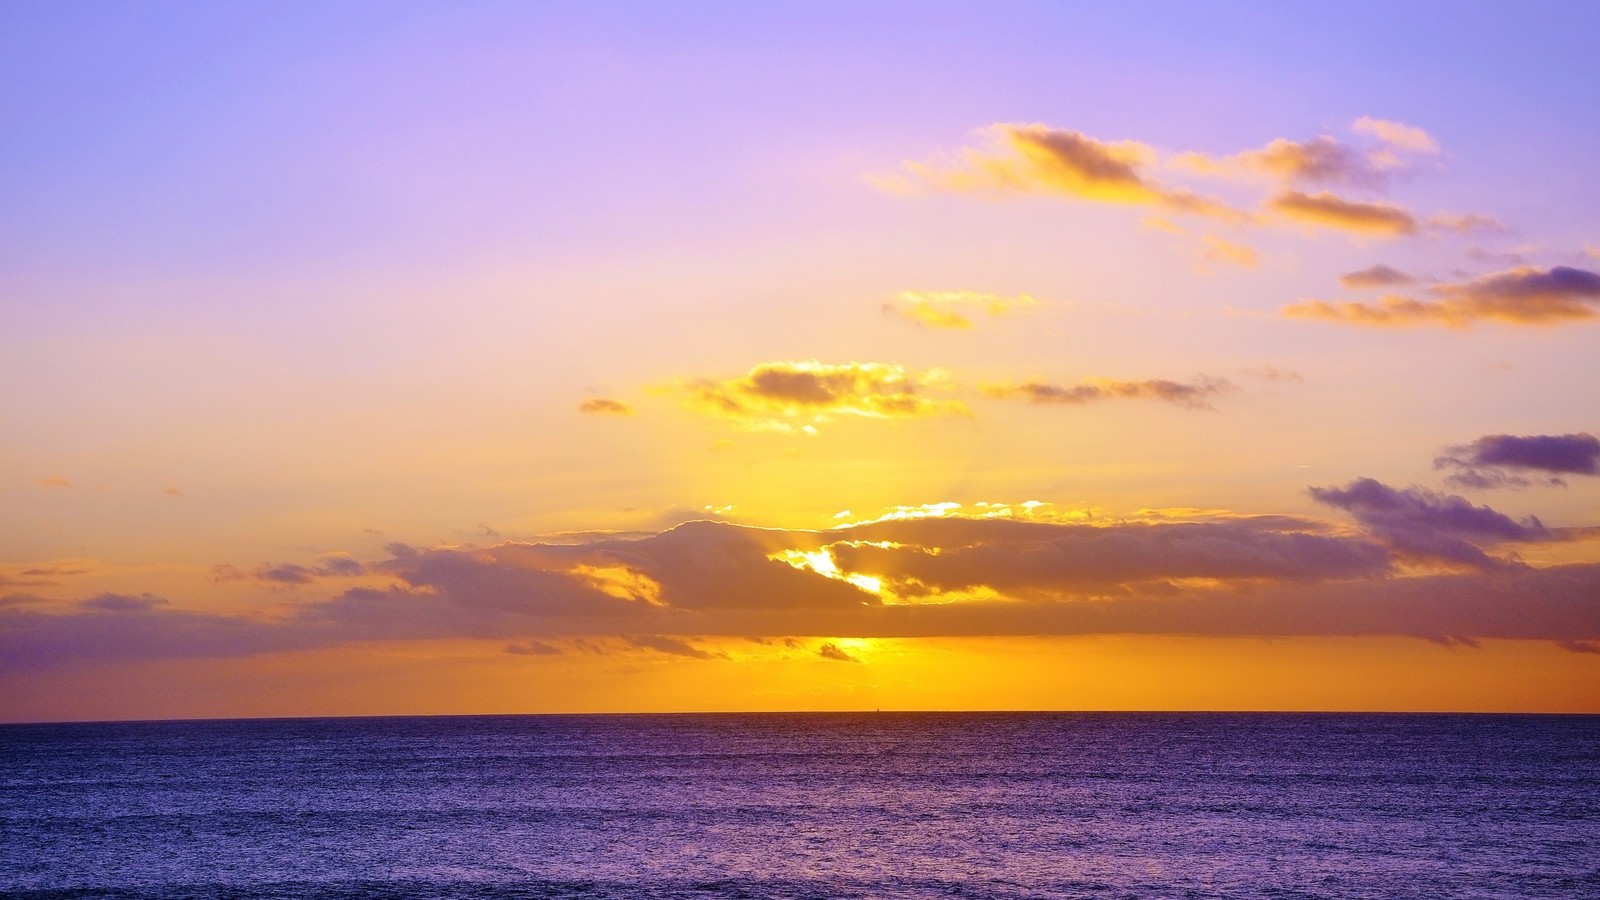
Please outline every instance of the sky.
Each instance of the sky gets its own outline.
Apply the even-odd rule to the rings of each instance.
[[[1152,709],[1600,711],[1600,129],[1600,8],[1591,3],[1353,3],[1318,9],[1249,3],[85,4],[11,2],[0,16],[0,642],[0,721],[445,713],[885,709]]]

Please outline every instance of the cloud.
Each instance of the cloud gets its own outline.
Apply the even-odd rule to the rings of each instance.
[[[1386,180],[1383,168],[1377,165],[1365,154],[1327,135],[1305,142],[1277,139],[1260,149],[1239,154],[1223,162],[1270,176],[1286,184],[1309,185],[1341,184],[1369,188],[1380,188]]]
[[[1440,213],[1429,217],[1425,221],[1429,228],[1438,231],[1447,231],[1463,235],[1504,233],[1508,230],[1502,222],[1493,216],[1477,213],[1455,214]]]
[[[504,652],[513,655],[538,656],[553,655],[560,655],[564,653],[560,648],[550,644],[534,640],[508,644]]]
[[[821,658],[835,661],[856,663],[860,661],[842,649],[834,642],[826,642],[820,645],[817,652]]]
[[[45,569],[31,569],[22,571],[16,575],[0,573],[0,588],[15,587],[27,587],[54,586],[60,583],[52,579]]]
[[[1417,154],[1436,155],[1441,149],[1436,140],[1423,129],[1401,123],[1363,116],[1351,125],[1355,131],[1373,135],[1391,148]]]
[[[665,654],[703,660],[728,659],[726,653],[713,653],[700,649],[681,639],[662,635],[644,635],[642,636],[631,636],[625,639],[633,646]]]
[[[1207,175],[1245,175],[1264,176],[1282,186],[1342,186],[1373,190],[1383,190],[1394,172],[1412,167],[1419,158],[1435,156],[1441,151],[1438,145],[1422,128],[1364,117],[1351,126],[1357,133],[1376,139],[1376,144],[1353,145],[1326,134],[1304,141],[1278,138],[1259,148],[1219,158],[1197,153],[1180,154],[1172,159],[1174,166]]]
[[[1600,475],[1600,438],[1587,433],[1578,434],[1518,436],[1501,434],[1484,436],[1468,444],[1451,447],[1434,461],[1434,469],[1455,468],[1446,481],[1468,488],[1526,487],[1534,482],[1523,473],[1536,473],[1544,484],[1564,485],[1560,475]]]
[[[1553,539],[1542,525],[1416,489],[1400,491],[1363,478],[1344,487],[1313,489],[1321,500],[1351,513],[1364,530],[1354,533],[1284,516],[1082,523],[957,516],[893,519],[824,531],[777,530],[696,521],[643,539],[593,538],[577,544],[505,543],[488,548],[391,546],[389,557],[366,567],[389,585],[349,587],[264,614],[204,613],[181,609],[150,594],[100,594],[75,604],[0,602],[0,672],[20,672],[130,660],[247,656],[370,641],[456,639],[496,640],[509,653],[548,655],[541,647],[600,653],[607,640],[693,659],[717,655],[696,644],[706,636],[792,638],[799,635],[837,643],[840,638],[1050,634],[1411,635],[1437,640],[1525,639],[1600,642],[1600,563],[1528,566],[1489,557],[1486,551],[1511,542]],[[810,561],[807,567],[782,561],[797,552]]]
[[[1517,521],[1486,506],[1475,506],[1460,496],[1438,494],[1419,487],[1396,489],[1370,478],[1359,478],[1340,488],[1313,487],[1308,490],[1314,500],[1349,512],[1365,529],[1403,553],[1425,559],[1483,568],[1505,565],[1508,561],[1490,556],[1482,547],[1508,542],[1549,540],[1552,536],[1536,517]]]
[[[53,476],[40,480],[40,486],[60,488],[71,487],[71,481],[64,477],[60,476]]]
[[[1197,409],[1212,409],[1208,398],[1232,391],[1235,387],[1226,380],[1206,377],[1188,383],[1166,380],[1120,381],[1109,379],[1092,379],[1076,385],[1065,386],[1039,381],[1032,381],[1015,384],[985,385],[983,390],[991,396],[1002,398],[1024,398],[1036,404],[1079,405],[1109,399],[1151,399]]]
[[[580,403],[579,412],[587,414],[614,415],[626,416],[632,415],[634,411],[629,405],[617,400],[606,398],[592,398]]]
[[[1385,203],[1370,203],[1348,200],[1325,191],[1311,194],[1289,189],[1277,195],[1268,202],[1268,209],[1289,219],[1314,226],[1379,236],[1393,237],[1413,234],[1418,230],[1415,218],[1400,207]]]
[[[967,310],[981,310],[992,316],[1004,315],[1026,307],[1037,305],[1038,301],[1030,295],[1005,296],[987,293],[967,291],[924,292],[906,291],[898,294],[897,303],[884,304],[884,311],[930,327],[949,329],[971,329],[973,325]]]
[[[360,562],[344,554],[330,554],[322,558],[320,564],[313,566],[297,564],[272,564],[264,563],[247,572],[231,564],[217,564],[210,569],[211,580],[219,582],[242,581],[253,581],[284,585],[305,585],[314,583],[323,578],[349,578],[364,574],[366,569]]]
[[[1275,382],[1285,382],[1304,383],[1305,379],[1299,372],[1280,369],[1273,366],[1261,366],[1239,370],[1244,374],[1254,378]]]
[[[1547,270],[1530,267],[1520,267],[1461,282],[1435,284],[1427,290],[1436,299],[1424,300],[1402,295],[1385,295],[1377,303],[1306,301],[1285,306],[1279,311],[1286,316],[1382,327],[1401,327],[1431,324],[1463,329],[1481,321],[1523,325],[1549,325],[1593,319],[1600,304],[1600,274],[1586,270],[1560,266]]]
[[[1165,154],[1139,141],[1106,142],[1076,131],[1039,124],[1001,123],[980,131],[981,143],[934,162],[906,161],[897,173],[868,177],[878,187],[901,194],[928,191],[1006,195],[1047,195],[1088,202],[1144,206],[1162,214],[1144,218],[1145,226],[1181,233],[1165,214],[1204,216],[1237,225],[1302,225],[1389,238],[1415,235],[1422,229],[1470,234],[1504,231],[1497,219],[1480,213],[1436,214],[1422,223],[1410,211],[1394,203],[1352,199],[1327,190],[1383,192],[1394,177],[1436,164],[1440,144],[1421,127],[1365,116],[1352,123],[1353,142],[1325,134],[1308,140],[1277,138],[1260,147],[1221,157],[1195,152]],[[1184,175],[1235,177],[1275,191],[1255,213],[1171,181]],[[1252,251],[1208,241],[1205,250],[1210,261],[1254,266]]]
[[[738,422],[748,427],[781,430],[802,430],[841,416],[876,419],[887,419],[966,414],[966,407],[958,401],[933,399],[924,392],[945,387],[948,380],[940,370],[917,372],[900,365],[869,362],[827,364],[815,360],[766,362],[753,367],[746,375],[721,381],[695,379],[680,383],[689,409]]]
[[[1202,237],[1201,259],[1206,262],[1227,264],[1243,268],[1253,269],[1259,266],[1259,255],[1253,248],[1233,243],[1215,235],[1207,234]]]
[[[1399,286],[1415,283],[1416,279],[1410,275],[1384,264],[1378,264],[1365,269],[1340,276],[1339,281],[1345,287],[1353,290]]]
[[[1092,202],[1160,206],[1171,212],[1240,221],[1248,217],[1222,202],[1157,182],[1151,174],[1157,156],[1154,149],[1137,141],[1104,142],[1075,131],[1034,124],[998,124],[984,131],[984,149],[966,148],[953,163],[943,165],[907,162],[898,175],[874,177],[873,182],[889,191],[906,192],[927,189],[955,192],[1056,195]]]
[[[1332,578],[1372,577],[1390,570],[1390,554],[1382,545],[1367,539],[1279,529],[1258,521],[1200,522],[1137,522],[1102,526],[955,517],[884,521],[850,529],[846,538],[828,545],[827,552],[839,570],[880,579],[890,592],[912,597],[991,591],[1010,598],[1039,600],[1126,594],[1132,587],[1192,579],[1223,581],[1285,580],[1298,582]]]
[[[79,601],[79,605],[85,609],[115,612],[145,611],[169,603],[166,599],[146,593],[137,596],[113,593],[104,593]]]

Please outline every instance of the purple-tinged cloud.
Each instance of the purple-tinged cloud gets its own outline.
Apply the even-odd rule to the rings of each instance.
[[[727,653],[713,653],[697,647],[683,639],[661,635],[637,635],[624,638],[629,644],[642,649],[647,649],[664,654],[702,660],[727,659]]]
[[[890,520],[825,531],[786,531],[698,521],[644,539],[421,549],[395,544],[390,557],[367,567],[367,579],[392,578],[389,586],[360,586],[283,607],[275,601],[254,614],[199,612],[134,593],[101,594],[76,603],[25,597],[0,601],[0,674],[143,660],[241,657],[376,641],[462,639],[493,641],[513,654],[544,655],[547,647],[600,654],[620,644],[690,657],[716,654],[698,644],[706,637],[766,637],[798,650],[837,638],[1110,634],[1274,636],[1309,635],[1409,635],[1466,646],[1466,638],[1600,642],[1600,563],[1528,567],[1490,558],[1483,548],[1514,541],[1556,539],[1534,520],[1517,521],[1463,500],[1361,480],[1341,488],[1316,488],[1319,499],[1352,512],[1369,533],[1353,535],[1285,516],[1195,521],[1143,521],[1090,525],[1033,520],[957,518]]]
[[[1481,568],[1506,565],[1509,561],[1490,556],[1479,544],[1495,545],[1507,542],[1550,540],[1552,535],[1535,516],[1517,521],[1486,506],[1474,506],[1462,496],[1442,495],[1416,486],[1401,491],[1370,478],[1359,478],[1340,488],[1313,487],[1308,490],[1314,500],[1349,512],[1366,530],[1407,555]]]
[[[1452,214],[1440,213],[1429,217],[1426,222],[1430,229],[1437,231],[1447,231],[1462,235],[1503,233],[1508,230],[1504,224],[1495,217],[1479,213]]]
[[[1377,264],[1367,268],[1340,276],[1339,281],[1345,287],[1353,290],[1400,286],[1415,283],[1416,279],[1411,275],[1384,264]]]
[[[135,595],[112,593],[103,593],[79,601],[79,606],[85,609],[112,612],[132,612],[147,611],[169,603],[166,599],[146,593]]]
[[[1180,382],[1162,379],[1135,381],[1122,381],[1111,379],[1094,379],[1075,385],[1060,385],[1036,380],[1013,384],[985,385],[983,390],[991,396],[999,398],[1023,398],[1034,404],[1049,405],[1081,405],[1110,399],[1150,399],[1196,409],[1212,409],[1208,398],[1233,391],[1234,385],[1223,379],[1202,377],[1192,382]]]
[[[1600,314],[1600,273],[1560,265],[1547,271],[1525,266],[1460,282],[1435,284],[1427,290],[1436,299],[1426,300],[1402,294],[1385,295],[1375,302],[1332,302],[1311,299],[1283,307],[1280,312],[1287,316],[1379,327],[1406,327],[1431,324],[1464,329],[1476,323],[1488,321],[1519,325],[1553,325],[1593,319]]]
[[[211,580],[219,582],[236,581],[254,581],[283,585],[304,585],[314,583],[324,578],[348,578],[363,575],[367,569],[358,561],[348,556],[335,555],[324,558],[319,565],[311,566],[290,563],[276,564],[261,564],[248,572],[230,564],[214,565],[210,571]]]
[[[1600,476],[1600,438],[1587,433],[1578,434],[1518,436],[1501,434],[1482,437],[1468,444],[1451,447],[1434,461],[1434,469],[1455,468],[1446,481],[1465,487],[1484,489],[1500,487],[1525,487],[1536,482],[1559,486],[1564,484],[1561,475]]]
[[[1250,521],[1135,523],[1101,526],[953,518],[879,522],[849,530],[850,539],[833,543],[827,548],[840,569],[882,579],[908,595],[962,592],[986,588],[1008,596],[1039,599],[1096,596],[1108,591],[1123,592],[1135,586],[1186,579],[1307,581],[1381,576],[1390,570],[1390,552],[1369,539],[1275,530]]]

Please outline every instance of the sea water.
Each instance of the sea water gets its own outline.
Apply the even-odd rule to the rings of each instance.
[[[958,898],[1600,898],[1600,717],[1471,715],[880,713],[372,718],[0,726],[0,894],[13,897],[183,897]]]

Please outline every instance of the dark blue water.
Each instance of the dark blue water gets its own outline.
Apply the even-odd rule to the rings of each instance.
[[[1600,898],[1600,717],[1082,714],[790,715],[405,718],[0,726],[0,893],[24,897],[501,897],[711,898],[946,897]]]

